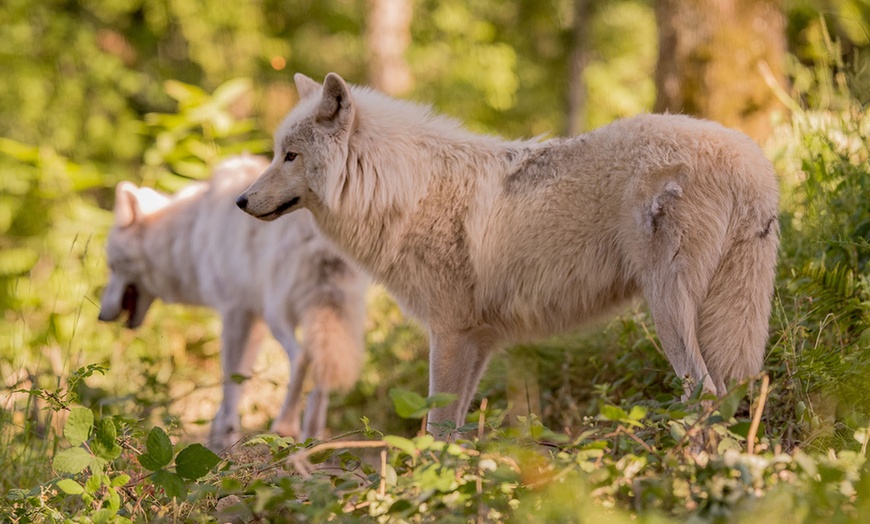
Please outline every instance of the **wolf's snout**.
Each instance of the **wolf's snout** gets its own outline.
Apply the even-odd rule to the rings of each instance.
[[[243,193],[236,199],[236,203],[239,208],[243,210],[246,210],[248,203],[248,199],[247,194]]]

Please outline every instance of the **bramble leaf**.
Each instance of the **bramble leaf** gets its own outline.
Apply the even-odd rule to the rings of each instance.
[[[85,442],[90,435],[94,422],[94,417],[91,409],[79,406],[73,407],[63,429],[63,434],[72,446],[78,446]]]
[[[200,444],[192,444],[181,451],[176,458],[176,473],[181,477],[186,479],[195,480],[204,476],[215,466],[221,461],[220,457],[204,446]]]

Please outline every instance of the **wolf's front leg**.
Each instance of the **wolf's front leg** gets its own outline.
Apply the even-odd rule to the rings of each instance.
[[[209,447],[218,450],[224,450],[235,444],[240,437],[240,418],[238,406],[243,390],[243,380],[250,377],[258,351],[265,334],[265,325],[248,312],[235,311],[223,315],[221,359],[223,376],[223,396],[220,407],[213,421],[210,434]]]
[[[458,399],[446,407],[433,409],[429,414],[427,430],[438,438],[449,437],[440,424],[446,421],[451,421],[458,427],[463,425],[481,377],[486,368],[491,352],[491,345],[465,334],[455,333],[436,333],[430,330],[430,375],[429,396],[439,393],[453,393]]]

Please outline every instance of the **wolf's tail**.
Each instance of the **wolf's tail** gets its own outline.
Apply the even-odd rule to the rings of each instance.
[[[304,334],[303,349],[311,362],[310,373],[317,386],[327,391],[348,389],[354,384],[359,376],[362,363],[364,339],[362,322],[355,312],[330,304],[310,308],[305,314],[302,323]]]
[[[726,245],[698,312],[698,340],[704,360],[719,392],[723,393],[729,381],[743,379],[758,373],[762,368],[766,343],[768,338],[779,232],[775,201],[767,210],[761,205],[744,214],[738,211],[732,218],[728,232]]]

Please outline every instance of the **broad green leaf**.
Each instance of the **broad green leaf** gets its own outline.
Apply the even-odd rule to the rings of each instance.
[[[92,495],[96,493],[102,486],[103,483],[101,477],[103,475],[94,474],[89,477],[86,481],[84,487],[86,492]]]
[[[182,478],[174,473],[162,469],[155,472],[151,477],[152,481],[155,485],[163,488],[166,495],[170,498],[176,498],[183,501],[187,494],[187,487]]]
[[[627,418],[628,414],[621,408],[616,406],[610,405],[605,405],[601,407],[600,414],[601,418],[612,421],[621,421]]]
[[[417,449],[422,450],[427,450],[435,443],[435,439],[432,435],[428,434],[424,434],[413,439],[414,444]]]
[[[391,435],[386,435],[382,439],[390,445],[402,451],[411,456],[415,456],[417,453],[417,446],[410,440],[401,436]]]
[[[633,406],[630,411],[628,415],[629,420],[638,421],[647,416],[648,408],[644,406]]]
[[[108,503],[108,509],[109,509],[116,513],[120,508],[121,502],[120,495],[116,489],[111,486],[107,488],[107,495],[106,499]]]
[[[53,460],[53,468],[59,472],[64,473],[76,474],[79,473],[89,466],[93,457],[83,447],[75,447],[60,451],[55,456]]]
[[[105,524],[114,523],[118,521],[116,519],[117,515],[117,510],[113,510],[110,508],[102,508],[94,513],[90,520],[95,524]]]
[[[744,438],[747,438],[751,424],[749,421],[743,421],[732,425],[728,428],[731,432]]]
[[[57,486],[60,489],[65,493],[69,495],[78,495],[84,493],[84,488],[80,484],[73,480],[68,478],[58,481]]]
[[[426,414],[429,410],[426,399],[420,395],[411,391],[399,388],[393,388],[389,390],[389,395],[393,402],[397,414],[403,418],[420,418]]]
[[[105,418],[97,422],[94,441],[91,444],[91,449],[94,454],[109,461],[113,460],[119,457],[121,452],[121,448],[116,441],[117,433],[115,425],[111,418]]]
[[[63,429],[64,437],[69,441],[72,446],[78,446],[87,441],[94,423],[94,417],[92,411],[86,407],[73,407]]]
[[[734,416],[742,398],[745,396],[748,390],[748,384],[744,383],[728,392],[726,396],[721,399],[719,410],[720,414],[725,421],[729,420]]]
[[[111,480],[110,485],[113,487],[121,487],[127,484],[131,479],[130,475],[125,474],[121,474]]]
[[[443,407],[447,406],[453,402],[457,399],[457,395],[450,393],[445,393],[437,393],[427,398],[426,401],[427,406],[431,408]]]
[[[186,479],[196,480],[204,476],[215,466],[221,461],[220,457],[210,450],[200,444],[192,444],[181,451],[176,458],[175,464],[177,474]]]
[[[153,427],[146,440],[146,452],[138,457],[140,464],[147,469],[151,471],[156,471],[170,463],[172,459],[172,444],[167,434],[160,427]]]

